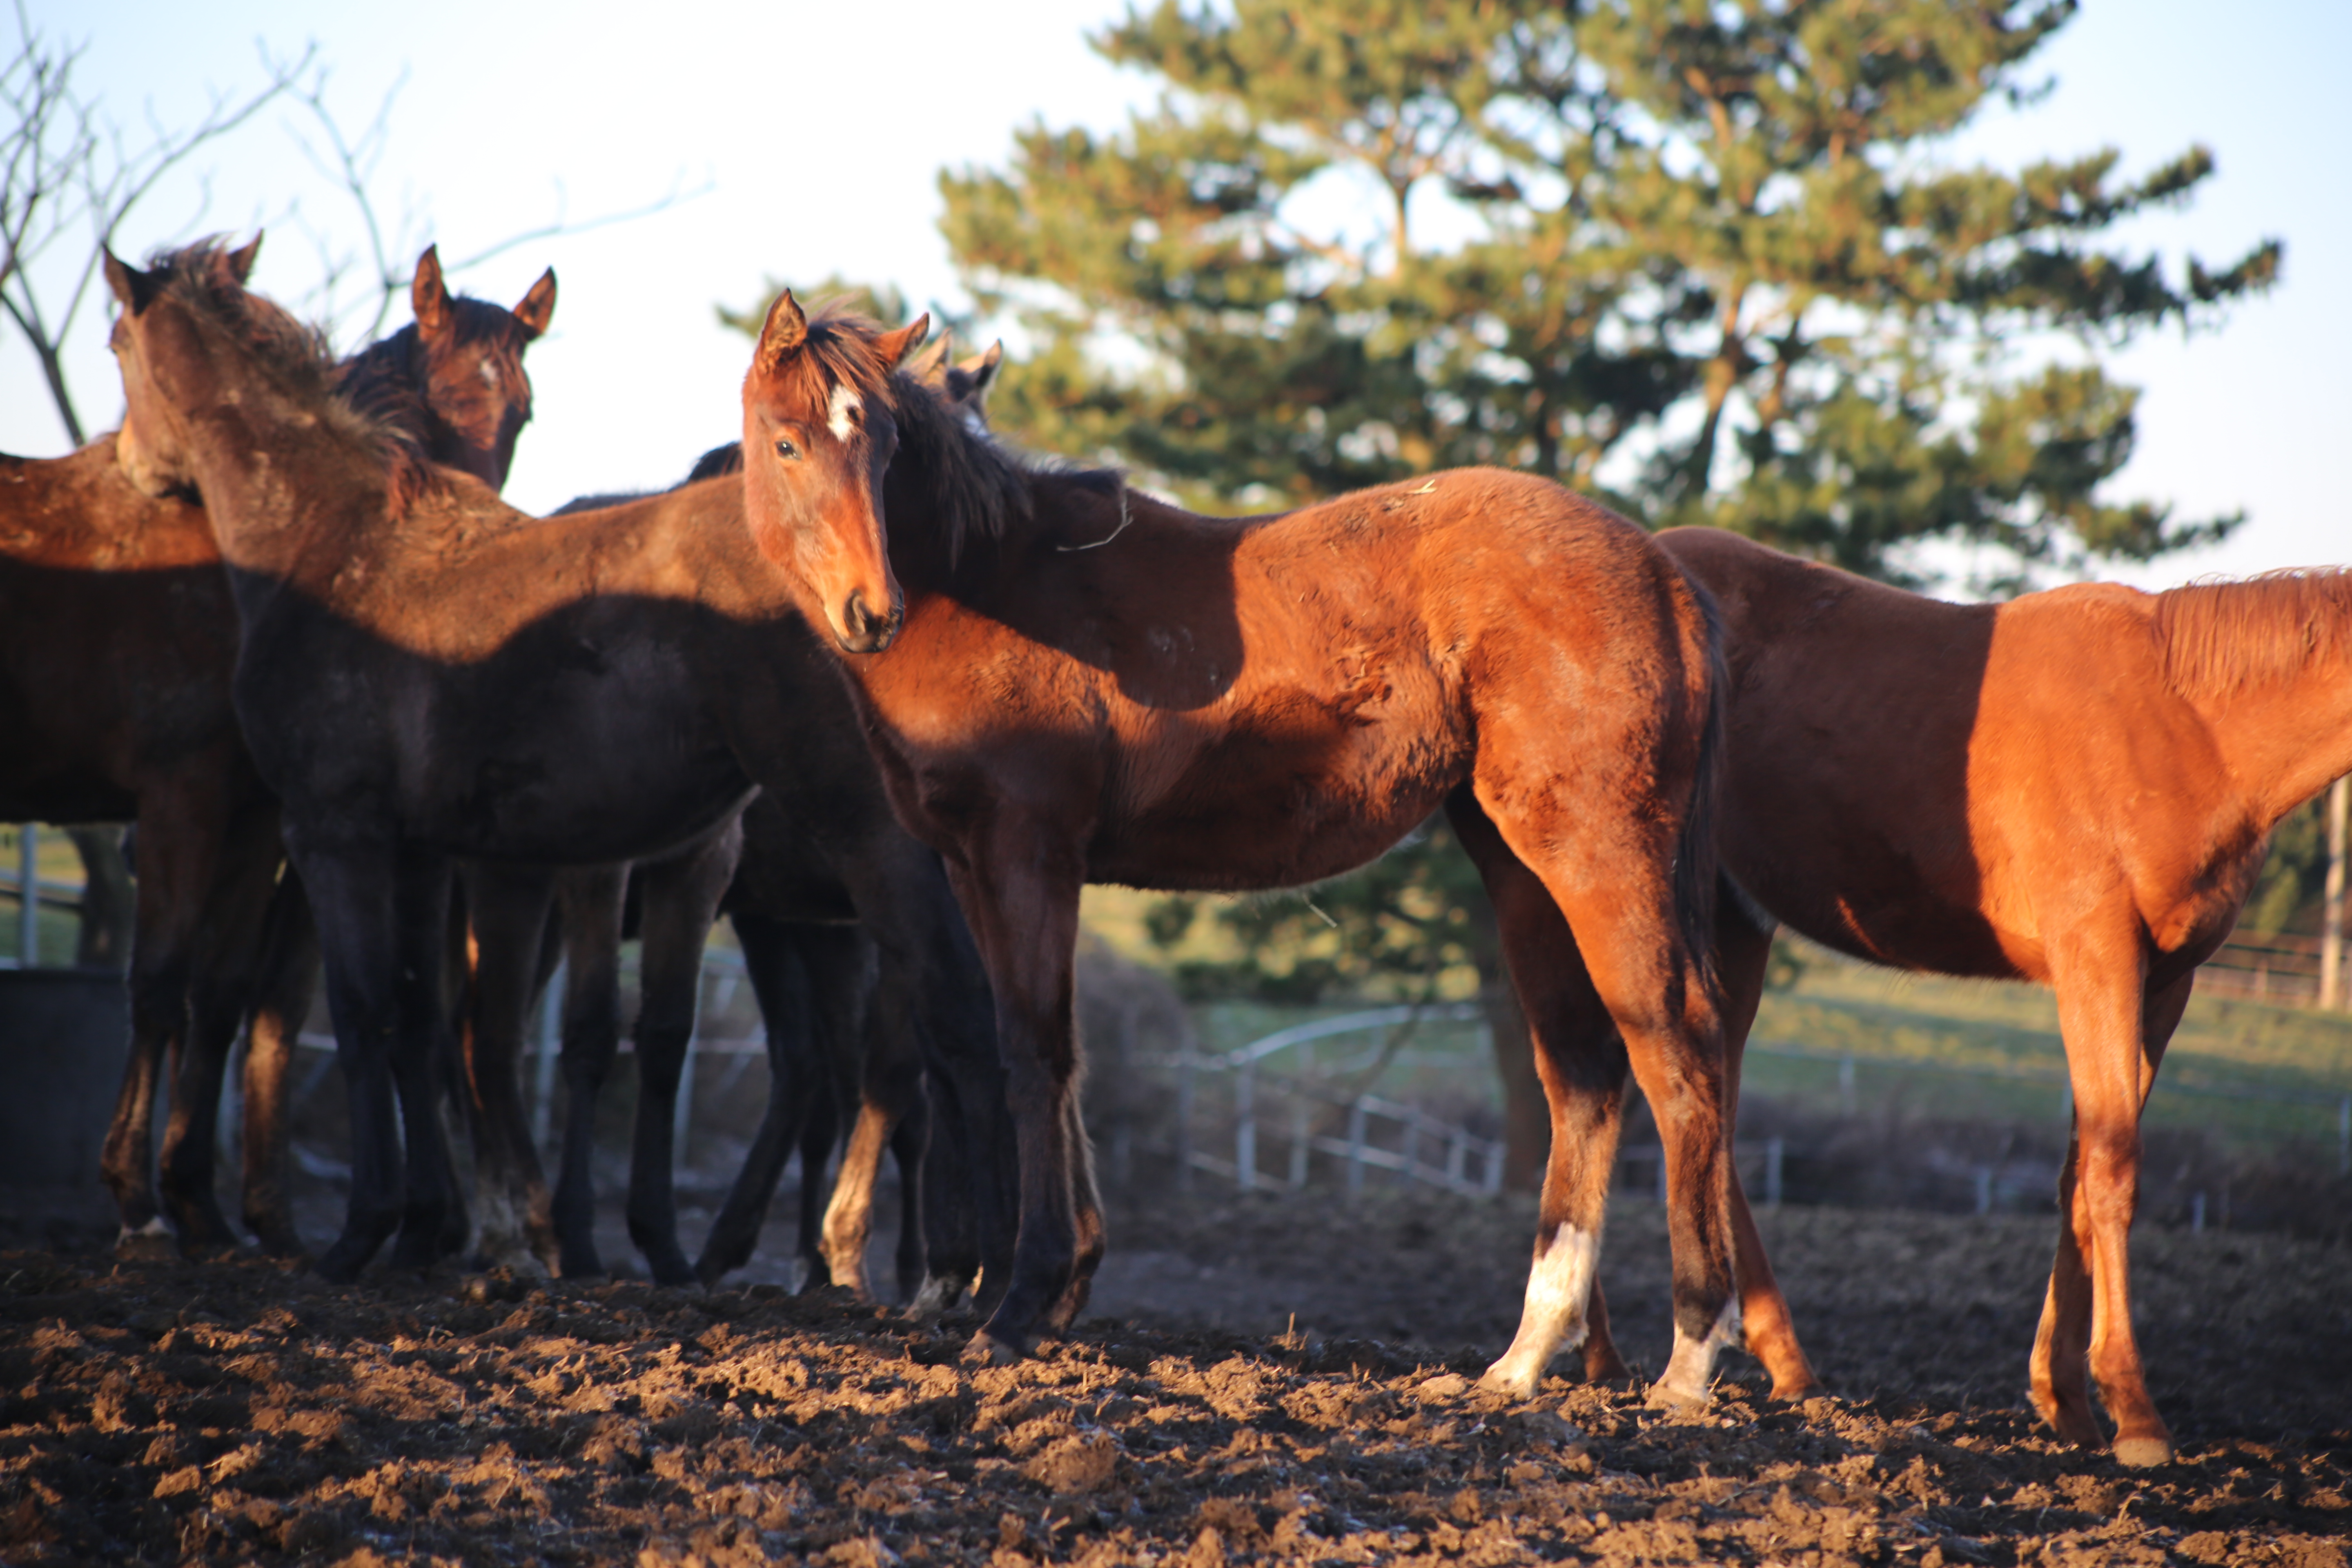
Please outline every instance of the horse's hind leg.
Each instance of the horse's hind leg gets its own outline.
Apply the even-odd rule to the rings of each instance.
[[[753,1142],[707,1238],[694,1272],[709,1285],[752,1258],[778,1182],[819,1098],[830,1092],[811,1034],[805,977],[794,948],[791,927],[785,922],[738,911],[731,917],[765,1027],[771,1079],[766,1107]],[[819,1184],[824,1154],[804,1163],[803,1192]],[[816,1223],[813,1209],[803,1218],[803,1243],[813,1247]],[[824,1145],[829,1152],[831,1138],[829,1121]]]
[[[2105,1446],[2091,1406],[2084,1372],[2096,1377],[2100,1397],[2118,1426],[2113,1452],[2126,1466],[2167,1463],[2173,1452],[2170,1434],[2148,1395],[2129,1316],[2128,1229],[2136,1208],[2139,1143],[2138,1121],[2166,1047],[2190,995],[2193,973],[2152,994],[2140,994],[2137,948],[2120,960],[2078,941],[2052,952],[2075,1106],[2075,1122],[2060,1190],[2061,1237],[2031,1364],[2031,1392],[2037,1412],[2066,1438],[2091,1448]],[[2132,989],[2123,996],[2115,975],[2119,972]]]
[[[162,1194],[184,1251],[197,1253],[232,1249],[239,1240],[221,1211],[215,1188],[216,1129],[225,1069],[253,988],[263,933],[267,926],[280,850],[275,810],[247,813],[226,837],[213,885],[206,892],[189,989],[187,1041],[175,1077],[161,1162]]]
[[[919,1081],[915,1099],[893,1132],[891,1149],[900,1183],[899,1231],[893,1258],[898,1298],[911,1303],[919,1296],[927,1277],[928,1255],[925,1208],[925,1165],[929,1143],[929,1101]]]
[[[567,968],[560,1066],[565,1091],[562,1169],[552,1205],[561,1276],[569,1279],[604,1273],[595,1241],[594,1138],[596,1102],[618,1053],[619,967],[626,867],[578,868],[560,874],[557,883]]]
[[[319,974],[319,944],[302,883],[289,865],[279,880],[265,921],[249,1018],[243,1073],[243,1217],[264,1251],[276,1258],[301,1258],[305,1252],[293,1222],[287,1174],[292,1066],[301,1027],[310,1011]]]
[[[154,1100],[168,1061],[176,1066],[190,1023],[190,984],[206,903],[221,875],[231,810],[222,788],[226,771],[206,769],[201,776],[181,778],[142,799],[134,937],[129,979],[131,1033],[129,1059],[101,1157],[101,1177],[116,1200],[121,1222],[117,1249],[142,1254],[170,1248],[170,1228],[160,1214],[153,1163]]]
[[[1495,908],[1506,956],[1525,1012],[1550,1114],[1551,1134],[1521,1323],[1510,1347],[1485,1373],[1485,1385],[1531,1398],[1555,1353],[1587,1340],[1587,1304],[1593,1291],[1624,1095],[1627,1058],[1617,1031],[1589,980],[1567,923],[1544,883],[1512,853],[1465,791],[1458,791],[1447,804],[1457,835],[1481,874]],[[1612,1349],[1601,1371],[1622,1375]]]
[[[855,1087],[855,1111],[822,1228],[822,1247],[830,1281],[865,1300],[873,1297],[865,1262],[881,1160],[904,1119],[916,1108],[922,1091],[919,1047],[908,1030],[893,1026],[895,1015],[864,1005],[872,985],[872,948],[854,928],[839,928],[835,954],[819,958],[820,948],[805,947],[816,988],[820,1036],[835,1084]],[[803,943],[823,942],[820,927],[803,931]],[[909,1173],[919,1183],[919,1158]]]
[[[1747,1348],[1761,1362],[1773,1379],[1773,1397],[1786,1401],[1801,1400],[1818,1391],[1819,1383],[1797,1337],[1792,1320],[1755,1222],[1734,1162],[1729,1175],[1730,1213]],[[1734,1147],[1744,1047],[1759,1007],[1769,963],[1773,931],[1758,927],[1726,888],[1717,901],[1717,952],[1724,989],[1726,1147]]]
[[[680,1078],[695,1025],[703,946],[732,873],[740,843],[740,823],[733,821],[689,851],[635,868],[645,880],[641,957],[642,1003],[635,1037],[640,1079],[627,1210],[628,1229],[658,1284],[690,1284],[697,1279],[677,1241],[674,1189],[674,1113]]]
[[[1076,1250],[1070,1282],[1046,1318],[1050,1327],[1065,1331],[1079,1317],[1090,1295],[1092,1279],[1107,1249],[1107,1236],[1095,1167],[1093,1145],[1083,1122],[1081,1096],[1075,1083],[1066,1105],[1066,1140],[1071,1152],[1072,1210],[1075,1221]]]

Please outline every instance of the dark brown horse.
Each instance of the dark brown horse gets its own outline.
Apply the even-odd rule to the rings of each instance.
[[[2280,818],[2352,767],[2352,574],[2331,568],[2146,594],[2107,584],[2061,588],[1997,605],[1941,604],[1789,557],[1726,532],[1678,529],[1659,542],[1721,603],[1733,689],[1720,843],[1724,868],[1748,897],[1718,907],[1730,1038],[1743,1041],[1760,994],[1773,919],[1855,957],[1907,969],[2049,984],[2055,989],[2074,1094],[2074,1137],[2061,1182],[2059,1245],[2030,1366],[2034,1406],[2063,1436],[2092,1448],[2107,1444],[2090,1400],[2090,1378],[2116,1427],[2113,1452],[2126,1465],[2160,1464],[2172,1454],[2169,1434],[2148,1395],[2131,1323],[2127,1249],[2140,1160],[2139,1116],[2200,963],[2229,935]]]
[[[871,942],[854,931],[855,903],[825,856],[771,798],[759,797],[732,827],[651,863],[569,869],[476,864],[471,916],[477,956],[467,1037],[477,1140],[478,1255],[491,1263],[536,1258],[566,1278],[599,1274],[592,1162],[595,1107],[618,1048],[623,889],[639,913],[644,955],[637,1036],[642,1073],[636,1101],[627,1221],[657,1282],[713,1281],[750,1259],[778,1179],[796,1144],[803,1157],[801,1252],[809,1286],[835,1285],[868,1298],[864,1262],[882,1152],[895,1151],[901,1174],[898,1290],[933,1306],[953,1299],[979,1267],[968,1207],[951,1189],[966,1173],[937,1173],[950,1190],[940,1217],[954,1229],[935,1239],[943,1271],[926,1286],[923,1152],[929,1126],[919,1041],[871,1032]],[[754,1143],[695,1265],[678,1246],[671,1178],[677,1086],[659,1067],[683,1059],[698,999],[700,953],[721,900],[737,930],[767,1030],[771,1077],[767,1109]],[[554,953],[545,936],[557,931],[568,963],[562,1062],[567,1101],[562,1177],[550,1200],[516,1082],[526,1019]],[[933,364],[935,382],[978,416],[997,360],[994,351],[961,365]],[[740,473],[740,451],[733,441],[703,455],[684,483]],[[812,1208],[841,1125],[849,1128],[848,1148],[821,1218]],[[561,517],[641,497],[583,497],[556,510]],[[979,984],[976,952],[963,956],[968,984]]]
[[[1444,473],[1269,519],[1201,519],[1132,493],[1113,475],[1030,470],[1013,460],[896,366],[908,342],[843,315],[807,319],[788,293],[771,310],[744,387],[745,495],[755,537],[840,649],[895,806],[945,857],[988,966],[1020,1133],[1022,1218],[1013,1282],[972,1348],[992,1357],[1019,1353],[1082,1292],[1088,1237],[1072,1205],[1073,955],[1080,887],[1088,879],[1192,889],[1297,885],[1362,864],[1445,804],[1487,880],[1551,1093],[1556,1133],[1522,1327],[1489,1383],[1529,1394],[1558,1345],[1580,1336],[1612,1154],[1613,1122],[1592,1128],[1558,970],[1580,949],[1658,1114],[1670,1153],[1677,1347],[1655,1398],[1704,1400],[1715,1350],[1737,1332],[1718,1007],[1703,960],[1715,878],[1707,810],[1716,713],[1713,634],[1698,595],[1635,527],[1542,480],[1487,470]]]
[[[254,773],[230,705],[237,625],[210,523],[186,499],[144,495],[120,472],[112,437],[54,462],[0,458],[0,817],[76,821],[134,819],[141,825],[137,931],[131,971],[132,1047],[103,1163],[128,1242],[138,1246],[176,1228],[181,1245],[204,1249],[235,1243],[213,1194],[213,1126],[224,1065],[242,1013],[253,1013],[247,1064],[246,1222],[272,1252],[299,1253],[282,1181],[285,1078],[315,966],[298,883],[273,891],[280,858],[275,803]],[[512,313],[478,301],[451,299],[429,248],[411,289],[420,320],[343,368],[350,385],[392,417],[433,458],[500,484],[530,405],[521,349],[544,330],[555,299],[553,274],[544,275]],[[150,1141],[158,1076],[167,1058],[178,1061],[159,1202]],[[251,245],[227,259],[240,279],[255,258]]]
[[[316,913],[353,1121],[353,1194],[344,1232],[320,1268],[350,1279],[397,1227],[400,1259],[428,1259],[452,1195],[428,1103],[451,858],[558,865],[650,859],[718,825],[760,784],[818,845],[880,952],[882,1026],[922,1041],[926,1064],[968,1117],[1002,1116],[985,983],[961,978],[957,946],[971,943],[940,886],[939,859],[894,822],[837,670],[793,607],[781,575],[754,548],[738,482],[713,480],[611,510],[535,521],[480,489],[436,475],[336,393],[309,334],[238,284],[217,250],[197,247],[142,272],[109,258],[127,399],[125,467],[153,489],[192,483],[205,499],[243,627],[235,702],[261,773],[282,800],[288,841]],[[1005,1215],[979,1225],[991,1282],[1007,1275]],[[394,1121],[396,1079],[410,1158]]]

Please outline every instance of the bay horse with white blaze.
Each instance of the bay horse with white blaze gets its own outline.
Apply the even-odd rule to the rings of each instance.
[[[2228,937],[2283,816],[2352,768],[2352,574],[2336,567],[2146,593],[2110,584],[2067,586],[1995,605],[1942,604],[1798,559],[1717,530],[1663,532],[1658,542],[1721,606],[1731,679],[1727,779],[1719,819],[1722,867],[1748,896],[1717,904],[1733,1069],[1761,992],[1774,919],[1843,953],[1904,969],[2046,984],[2055,989],[2073,1093],[2074,1131],[2061,1181],[2059,1243],[2029,1368],[2032,1404],[2056,1431],[2088,1448],[2108,1446],[2091,1403],[2091,1380],[2115,1425],[2114,1455],[2129,1466],[2166,1462],[2172,1439],[2148,1393],[2130,1317],[2128,1234],[2137,1201],[2140,1115],[2201,963]]]
[[[944,856],[989,969],[1020,1141],[1022,1218],[1013,1282],[969,1353],[1003,1360],[1076,1309],[1089,1244],[1072,1208],[1073,960],[1080,889],[1089,879],[1172,889],[1230,889],[1307,883],[1363,864],[1444,805],[1492,891],[1551,1100],[1555,1133],[1522,1324],[1487,1383],[1529,1394],[1556,1349],[1580,1337],[1613,1154],[1609,1127],[1591,1128],[1559,977],[1580,951],[1654,1107],[1669,1152],[1676,1349],[1652,1397],[1679,1404],[1706,1399],[1714,1352],[1738,1333],[1718,1005],[1705,959],[1715,878],[1709,811],[1718,716],[1714,633],[1699,595],[1636,527],[1547,481],[1493,470],[1450,471],[1265,519],[1202,519],[1131,492],[1116,475],[1025,468],[898,364],[913,341],[843,313],[807,316],[787,291],[768,313],[743,390],[746,505],[755,537],[812,622],[832,632],[897,811]]]

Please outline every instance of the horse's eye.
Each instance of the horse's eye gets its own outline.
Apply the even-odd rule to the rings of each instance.
[[[779,457],[787,460],[797,460],[801,455],[797,447],[789,438],[779,438],[775,443],[775,449]]]

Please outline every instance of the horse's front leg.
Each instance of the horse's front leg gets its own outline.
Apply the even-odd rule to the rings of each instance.
[[[424,1268],[463,1246],[462,1196],[457,1191],[444,1110],[449,1096],[461,1092],[449,998],[445,984],[450,944],[454,866],[445,856],[404,846],[397,859],[394,992],[400,1023],[392,1068],[398,1092],[407,1154],[404,1204],[393,1260],[400,1267]]]
[[[291,1115],[291,1080],[294,1055],[315,994],[320,968],[319,941],[300,878],[289,865],[278,886],[265,923],[249,1017],[243,1072],[242,1199],[244,1221],[267,1253],[276,1258],[300,1258],[306,1254],[293,1222],[287,1172]]]
[[[595,1110],[602,1088],[617,1057],[619,1032],[619,968],[626,866],[572,868],[559,875],[558,886],[567,978],[562,1010],[561,1074],[564,1087],[562,1166],[552,1206],[562,1278],[589,1278],[604,1273],[594,1236],[596,1202],[593,1175]]]
[[[469,868],[467,905],[473,934],[473,978],[469,985],[464,1066],[475,1138],[474,1178],[477,1216],[473,1250],[478,1266],[519,1268],[530,1272],[558,1265],[549,1198],[520,1088],[520,1060],[552,899],[553,873],[544,868],[482,862]]]
[[[731,916],[763,1023],[771,1078],[763,1118],[743,1163],[705,1240],[695,1271],[707,1286],[751,1260],[780,1176],[821,1098],[830,1092],[812,1037],[806,994],[809,981],[794,946],[794,928],[787,922],[739,910]],[[803,1194],[820,1184],[822,1155],[803,1163]],[[804,1242],[814,1238],[815,1223],[813,1214],[804,1220]],[[829,1117],[824,1147],[830,1152]]]
[[[1005,1363],[1033,1352],[1040,1330],[1070,1288],[1081,1248],[1073,1184],[1079,1159],[1071,1137],[1077,1058],[1075,1031],[1074,957],[1084,871],[1083,853],[1067,834],[1043,822],[999,821],[951,877],[986,965],[996,1005],[997,1029],[1018,1149],[1019,1220],[1011,1280],[965,1357]]]
[[[394,1061],[400,1049],[402,1023],[396,992],[401,949],[394,889],[397,857],[388,830],[377,839],[318,842],[297,823],[289,822],[286,836],[309,895],[325,966],[328,998],[350,1108],[352,1186],[342,1234],[315,1266],[320,1275],[339,1284],[352,1281],[401,1223],[404,1171],[394,1087]]]
[[[627,1206],[628,1229],[658,1284],[677,1285],[695,1283],[696,1274],[677,1242],[674,1181],[675,1107],[698,1009],[703,949],[740,849],[740,824],[733,822],[692,850],[635,868],[644,890],[641,937],[642,1002],[635,1039],[641,1078]]]

